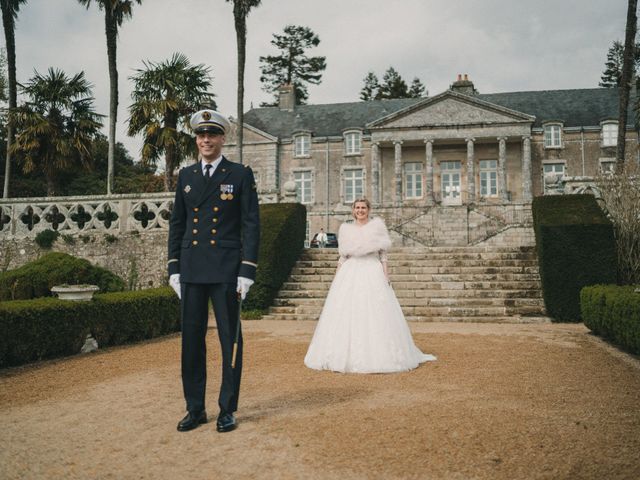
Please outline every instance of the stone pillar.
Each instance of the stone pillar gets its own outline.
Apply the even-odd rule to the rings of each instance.
[[[372,182],[371,188],[372,196],[372,204],[376,207],[380,205],[380,188],[379,184],[380,180],[380,146],[377,142],[371,144],[371,160]]]
[[[522,196],[524,202],[532,202],[532,176],[531,153],[531,136],[523,136],[522,157]]]
[[[506,168],[506,137],[502,136],[497,138],[499,144],[498,167],[498,194],[500,198],[503,203],[507,203],[508,201],[506,179],[507,181]]]
[[[475,180],[474,157],[474,144],[475,138],[471,137],[472,138],[466,138],[465,140],[467,144],[467,189],[468,193],[467,198],[467,203],[471,203],[475,202],[476,198]]]
[[[394,154],[395,176],[395,206],[402,206],[402,150],[401,146],[403,141],[394,141]]]
[[[428,205],[432,205],[435,203],[434,186],[434,175],[433,152],[433,147],[434,139],[425,139],[425,153],[426,167],[425,171],[426,179],[426,199]]]

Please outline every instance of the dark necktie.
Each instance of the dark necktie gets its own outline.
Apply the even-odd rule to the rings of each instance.
[[[206,164],[205,167],[205,180],[209,181],[211,177],[211,173],[212,165],[210,164]]]

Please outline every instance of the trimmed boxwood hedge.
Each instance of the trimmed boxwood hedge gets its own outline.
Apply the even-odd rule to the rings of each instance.
[[[52,296],[51,287],[63,284],[90,284],[97,285],[101,292],[112,292],[125,290],[125,282],[115,274],[101,267],[92,265],[89,261],[60,252],[50,252],[35,260],[15,269],[0,273],[0,300],[18,300]]]
[[[268,308],[282,285],[287,279],[292,269],[303,250],[306,231],[306,208],[298,203],[282,203],[260,205],[261,237],[259,255],[259,265],[256,275],[256,280],[243,304],[243,310],[263,310]]]
[[[612,224],[606,217],[592,195],[555,195],[534,198],[532,207],[540,274],[545,304],[548,315],[556,321],[580,321],[580,291],[584,286],[598,284],[615,283],[617,278],[615,241]]]
[[[92,333],[101,347],[138,341],[174,332],[180,330],[180,306],[177,297],[170,287],[137,291],[97,294],[92,301],[68,301],[55,298],[43,298],[0,302],[0,367],[13,366],[43,359],[75,354],[79,352],[88,334]]]
[[[592,332],[616,343],[632,353],[640,354],[640,286],[595,285],[582,288],[580,295],[583,322]]]

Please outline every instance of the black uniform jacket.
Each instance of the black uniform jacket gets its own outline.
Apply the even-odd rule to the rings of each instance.
[[[184,168],[179,172],[168,238],[168,275],[179,273],[181,282],[190,283],[235,283],[238,276],[254,279],[257,265],[259,242],[259,210],[256,186],[252,170],[248,167],[228,161],[224,156],[210,179],[203,177],[201,163],[197,163]]]

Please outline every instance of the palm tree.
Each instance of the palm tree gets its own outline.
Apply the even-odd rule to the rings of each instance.
[[[637,28],[637,0],[629,0],[626,24],[625,43],[624,47],[622,73],[621,75],[619,93],[619,110],[618,137],[616,159],[620,172],[625,159],[626,132],[628,105],[631,87],[636,45],[635,39]]]
[[[175,53],[171,59],[160,63],[144,62],[144,69],[138,69],[136,74],[129,78],[134,82],[133,103],[129,108],[130,113],[128,135],[134,136],[142,132],[144,137],[141,155],[143,162],[154,165],[164,153],[165,160],[165,190],[170,191],[173,187],[174,171],[185,158],[196,155],[196,146],[190,133],[189,116],[204,105],[216,107],[213,101],[214,94],[207,91],[212,86],[208,68],[203,65],[191,65],[187,57],[180,53]]]
[[[45,76],[37,72],[21,90],[29,101],[13,110],[10,114],[18,132],[10,151],[23,155],[25,173],[37,170],[44,172],[47,182],[47,196],[56,195],[58,174],[65,170],[81,165],[88,167],[91,161],[92,145],[102,126],[101,116],[93,110],[92,88],[82,72],[70,77],[60,70],[50,68]]]
[[[9,111],[16,108],[17,104],[16,58],[15,53],[15,24],[20,6],[26,2],[26,0],[0,0],[7,53],[8,79],[9,90],[8,88]],[[7,148],[5,166],[5,173],[3,194],[3,198],[9,198],[9,183],[11,167],[11,147],[15,133],[13,123],[9,117],[7,124]]]
[[[105,11],[105,26],[110,86],[109,131],[108,139],[109,143],[108,154],[107,193],[112,194],[114,175],[114,162],[116,139],[116,132],[118,101],[118,76],[116,55],[117,51],[117,41],[118,29],[126,18],[131,18],[132,14],[132,8],[134,1],[140,5],[143,0],[95,0],[101,10]],[[89,8],[92,0],[77,0],[83,5]]]
[[[237,44],[237,108],[237,139],[238,159],[239,163],[243,163],[242,147],[243,141],[244,78],[246,58],[246,19],[251,9],[260,5],[261,0],[225,0],[228,2],[233,2],[234,6],[234,16]]]

